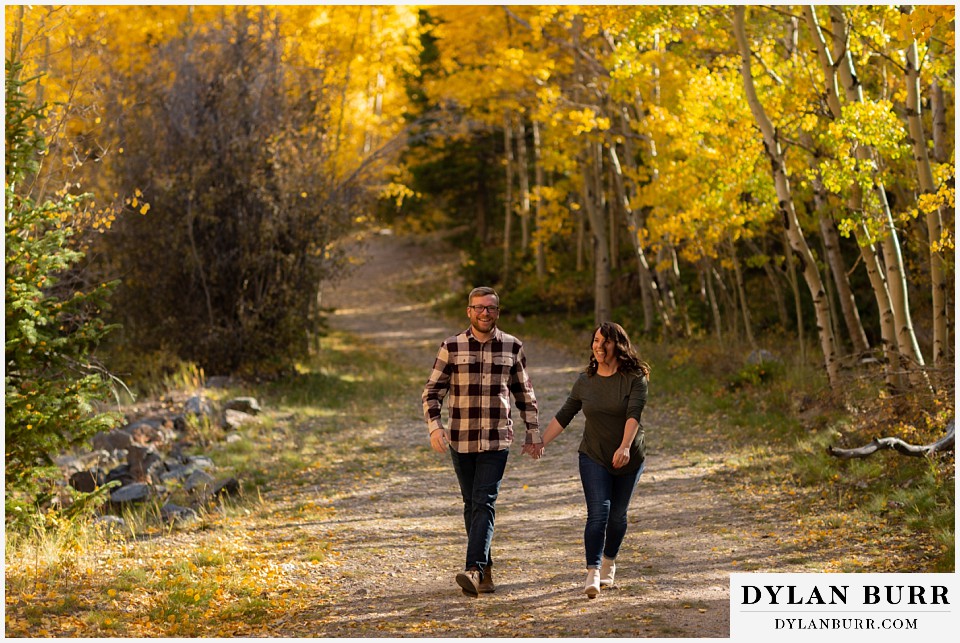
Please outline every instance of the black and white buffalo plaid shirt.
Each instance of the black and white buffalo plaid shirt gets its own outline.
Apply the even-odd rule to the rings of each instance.
[[[508,448],[513,441],[510,394],[512,394],[526,427],[525,443],[540,443],[537,400],[526,369],[526,360],[521,341],[497,328],[489,340],[482,344],[469,329],[442,342],[422,396],[424,414],[430,432],[442,428],[441,409],[444,398],[449,394],[449,438],[454,450],[461,453],[501,450]]]

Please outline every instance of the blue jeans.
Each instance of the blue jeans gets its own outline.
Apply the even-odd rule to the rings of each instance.
[[[599,568],[601,564],[601,554],[610,559],[616,558],[627,530],[627,512],[630,501],[644,467],[643,463],[635,473],[616,476],[609,473],[604,466],[598,464],[581,452],[579,458],[579,469],[587,507],[587,519],[584,531],[584,542],[587,568]]]
[[[464,522],[468,539],[465,566],[465,570],[475,566],[482,571],[493,565],[490,550],[494,530],[495,514],[495,506],[509,451],[505,450],[473,453],[459,453],[451,449],[452,460],[458,479],[464,504]]]

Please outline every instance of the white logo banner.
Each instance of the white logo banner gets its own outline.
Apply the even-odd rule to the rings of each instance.
[[[931,641],[936,639],[953,640],[960,626],[956,604],[960,597],[956,574],[910,573],[884,574],[859,573],[839,574],[745,574],[731,574],[730,597],[730,636],[733,641],[776,640],[840,641],[881,641],[886,640],[915,641],[922,637]]]

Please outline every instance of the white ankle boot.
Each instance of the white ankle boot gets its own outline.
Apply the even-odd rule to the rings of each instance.
[[[600,593],[600,577],[599,570],[595,568],[588,568],[584,589],[584,593],[591,599],[595,598]]]
[[[613,585],[616,569],[615,560],[603,556],[602,559],[599,576],[599,584],[601,587]]]

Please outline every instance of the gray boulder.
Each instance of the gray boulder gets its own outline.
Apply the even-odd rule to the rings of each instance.
[[[232,430],[236,430],[246,424],[257,421],[256,416],[238,410],[228,409],[224,413],[224,420],[223,424],[225,429]]]
[[[177,505],[171,502],[166,502],[160,509],[160,515],[163,520],[169,523],[182,523],[191,521],[197,519],[198,515],[194,509]]]
[[[150,484],[134,482],[113,491],[110,495],[111,502],[118,504],[145,502],[151,495],[152,490]]]
[[[121,450],[127,450],[133,443],[133,437],[130,432],[123,429],[116,429],[108,432],[99,432],[93,436],[91,442],[94,450],[103,450],[112,453]]]
[[[238,411],[252,415],[258,415],[262,410],[257,399],[253,397],[238,397],[227,401],[224,405],[224,409]]]
[[[222,496],[228,496],[232,497],[240,495],[241,489],[240,483],[238,479],[231,477],[217,483],[211,492],[211,497],[218,499]]]
[[[211,486],[215,481],[214,477],[202,470],[197,470],[191,473],[184,483],[184,489],[189,492],[193,492],[199,489],[201,490]]]
[[[190,397],[184,404],[184,415],[193,415],[199,418],[211,417],[214,413],[213,407],[209,400],[198,395]]]

